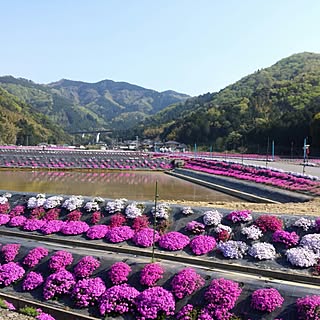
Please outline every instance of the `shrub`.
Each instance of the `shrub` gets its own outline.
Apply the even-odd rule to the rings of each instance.
[[[109,278],[111,282],[115,285],[120,284],[127,281],[128,280],[128,276],[131,271],[131,267],[127,264],[123,262],[118,262],[114,264],[113,264],[110,269],[108,273]]]
[[[3,246],[2,246],[1,250],[1,254],[3,259],[5,262],[9,262],[14,261],[14,260],[18,254],[21,246],[20,244],[7,244]]]
[[[153,243],[158,241],[160,237],[158,232],[156,230],[149,228],[145,228],[138,231],[136,232],[133,237],[132,240],[135,244],[141,247],[149,247],[153,245]]]
[[[109,242],[114,243],[118,243],[131,239],[134,235],[134,231],[128,226],[120,226],[118,227],[114,227],[108,230],[105,237]]]
[[[276,251],[273,245],[269,243],[263,242],[258,242],[260,243],[255,243],[249,248],[248,253],[251,256],[257,259],[261,260],[265,260],[274,259],[276,255]]]
[[[248,249],[248,247],[245,243],[241,241],[236,241],[230,240],[226,242],[220,242],[217,247],[217,248],[223,255],[225,257],[233,259],[238,259],[243,258],[243,257],[246,253]]]
[[[171,251],[181,250],[186,246],[189,244],[190,240],[187,236],[184,235],[179,232],[174,231],[166,234],[160,237],[159,242],[158,242],[160,247]]]
[[[274,232],[272,236],[272,241],[276,243],[281,243],[285,244],[287,248],[297,245],[299,241],[299,236],[294,232],[289,232],[282,230],[278,230]]]
[[[275,216],[266,215],[262,215],[254,222],[256,226],[258,226],[262,231],[263,232],[271,231],[273,232],[279,230],[283,228],[283,224],[282,220]]]
[[[0,266],[0,284],[3,284],[4,286],[8,286],[15,282],[15,281],[19,280],[24,276],[25,272],[25,270],[17,263],[13,262],[9,262]]]
[[[307,296],[302,298],[297,299],[296,304],[297,306],[299,319],[304,320],[319,320],[320,318],[320,311],[319,313],[320,307],[320,295],[315,295],[311,296]]]
[[[90,239],[101,239],[105,237],[110,228],[109,226],[105,225],[97,225],[90,227],[86,234],[86,236]]]
[[[80,260],[74,268],[74,273],[77,278],[86,278],[92,275],[93,272],[100,266],[100,262],[98,260],[91,256],[86,256],[80,259]]]
[[[24,280],[22,285],[22,289],[25,291],[29,291],[33,290],[41,285],[44,281],[44,280],[41,274],[36,272],[35,272],[31,271],[33,272],[28,273]]]
[[[207,253],[213,250],[216,246],[216,241],[214,237],[202,235],[201,235],[194,237],[190,242],[190,247],[192,251],[195,255],[202,255]]]
[[[188,222],[185,228],[185,230],[193,233],[194,234],[200,234],[204,232],[205,230],[205,225],[196,221],[190,221],[192,222]]]
[[[123,214],[119,213],[117,214],[115,214],[111,217],[110,222],[110,227],[113,228],[123,226],[126,222],[126,218]]]
[[[136,231],[138,231],[145,228],[149,227],[149,220],[147,216],[145,215],[141,215],[134,219],[133,223],[132,224],[132,229]]]
[[[32,249],[23,260],[23,264],[31,268],[37,265],[40,261],[42,259],[47,256],[49,251],[45,248],[41,247],[37,247],[37,248]]]
[[[221,223],[222,218],[222,214],[220,213],[216,210],[212,210],[210,211],[206,211],[203,216],[203,221],[206,226],[216,226]]]
[[[159,264],[155,263],[150,263],[152,264],[148,264],[141,270],[140,277],[140,283],[145,286],[151,287],[156,285],[156,282],[162,278],[164,271],[162,267]]]
[[[293,265],[295,266],[302,267],[310,267],[316,265],[318,257],[319,256],[312,251],[312,250],[306,248],[300,247],[296,247],[298,248],[292,248],[286,251],[287,260]]]
[[[53,271],[58,271],[61,269],[63,269],[72,264],[73,260],[73,258],[72,254],[66,251],[60,250],[62,251],[58,251],[53,254],[49,261],[49,269],[51,269]]]
[[[238,211],[234,211],[230,213],[226,216],[226,219],[232,221],[233,223],[237,223],[240,222],[240,223],[244,222],[248,222],[252,220],[251,210],[240,210]]]

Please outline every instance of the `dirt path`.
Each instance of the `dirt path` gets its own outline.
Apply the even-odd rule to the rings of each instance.
[[[298,203],[272,204],[251,203],[233,202],[202,202],[180,201],[169,201],[161,200],[161,202],[166,202],[172,204],[177,204],[185,206],[205,207],[218,208],[224,208],[234,210],[248,209],[253,211],[260,212],[284,214],[298,214],[307,215],[320,216],[320,197],[318,197],[308,202]]]

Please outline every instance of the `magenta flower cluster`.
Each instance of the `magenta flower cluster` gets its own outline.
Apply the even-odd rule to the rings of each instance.
[[[194,234],[200,234],[204,232],[205,230],[205,225],[199,222],[195,221],[192,221],[188,222],[185,228],[185,230],[193,233]]]
[[[96,225],[89,228],[86,234],[87,237],[92,240],[93,239],[101,239],[105,237],[110,228],[109,226],[105,225]]]
[[[10,220],[10,216],[7,214],[0,214],[0,225],[3,225],[7,224]]]
[[[18,205],[16,206],[9,212],[9,216],[12,218],[13,217],[22,215],[24,213],[25,207],[22,205]]]
[[[49,261],[49,268],[54,272],[67,267],[67,266],[71,265],[73,261],[73,257],[72,254],[66,251],[61,250],[54,253],[51,257]]]
[[[62,233],[65,235],[78,235],[87,232],[88,228],[89,230],[89,226],[86,222],[80,221],[67,221],[62,227],[60,231]]]
[[[141,270],[140,277],[140,283],[145,286],[151,287],[155,286],[157,281],[161,279],[163,277],[164,271],[162,267],[157,263],[151,263],[144,266],[145,267]]]
[[[15,216],[11,218],[9,223],[7,224],[11,227],[22,227],[25,223],[27,220],[28,219],[24,216]]]
[[[45,220],[33,219],[27,219],[22,227],[23,230],[26,231],[35,231],[41,229],[41,228],[46,222]]]
[[[193,238],[190,243],[190,247],[192,251],[195,255],[202,255],[207,253],[213,250],[216,246],[216,242],[215,238],[211,236],[200,235]]]
[[[104,293],[99,300],[99,308],[101,315],[103,315],[111,313],[122,314],[134,311],[134,306],[135,298],[141,293],[133,287],[127,284],[120,284],[107,289]]]
[[[226,216],[226,219],[231,221],[234,223],[236,223],[241,222],[239,223],[248,222],[252,220],[251,210],[238,210],[230,213]]]
[[[281,243],[285,244],[287,248],[297,245],[299,241],[299,236],[294,232],[289,232],[282,230],[278,230],[274,232],[272,236],[272,241],[276,243]]]
[[[61,270],[48,276],[45,282],[43,290],[43,296],[45,300],[48,300],[54,298],[55,296],[59,296],[63,294],[69,294],[74,286],[76,282],[73,274],[68,271],[64,269],[61,269]]]
[[[319,313],[320,307],[320,295],[315,295],[311,296],[307,296],[302,298],[297,299],[296,303],[298,312],[299,319],[304,320],[319,320],[320,318],[320,311]]]
[[[140,320],[155,319],[159,316],[165,316],[165,318],[168,318],[174,314],[175,308],[175,302],[173,294],[165,289],[161,287],[156,286],[156,287],[149,288],[140,293],[136,298],[135,302],[138,314],[136,319]]]
[[[28,273],[24,280],[22,285],[22,289],[25,291],[29,291],[33,290],[41,285],[44,281],[43,277],[40,273],[31,271],[33,272]]]
[[[160,237],[158,232],[156,230],[149,228],[145,228],[136,232],[133,237],[132,240],[135,244],[141,247],[149,247],[153,245],[153,243],[158,241]]]
[[[40,261],[42,259],[48,255],[48,250],[45,248],[42,247],[38,247],[31,250],[24,259],[22,263],[30,268],[35,267]]]
[[[120,227],[115,227],[108,230],[105,237],[109,242],[114,243],[118,243],[131,239],[134,235],[134,230],[129,227],[130,226],[118,226]]]
[[[81,308],[86,307],[93,305],[106,290],[106,287],[102,279],[98,277],[95,278],[83,279],[82,279],[77,282],[73,288],[71,294],[71,296],[74,300],[76,306]]]
[[[276,308],[281,307],[284,301],[284,299],[276,289],[272,288],[262,288],[264,289],[259,289],[253,292],[252,294],[251,301],[251,307],[257,310],[267,312],[271,312],[275,310]]]
[[[205,282],[203,278],[198,274],[197,274],[195,270],[191,268],[187,268],[182,270],[174,276],[171,282],[172,292],[178,299],[183,299],[183,298],[192,294],[197,290],[204,285]]]
[[[179,232],[174,231],[166,234],[160,237],[159,242],[158,242],[160,247],[167,250],[174,251],[181,250],[188,245],[190,241],[189,237],[186,236]]]
[[[7,244],[3,246],[2,246],[1,250],[1,254],[3,259],[5,262],[9,262],[14,261],[14,260],[18,254],[21,246],[20,244]]]
[[[266,232],[269,231],[274,232],[283,228],[283,223],[281,219],[275,216],[267,215],[263,215],[261,216],[254,221],[255,225],[259,227],[262,231],[262,232]]]
[[[108,272],[108,275],[111,282],[115,285],[123,283],[128,281],[128,276],[131,271],[131,267],[127,264],[123,262],[118,262],[114,264],[113,264]]]
[[[13,262],[9,262],[0,266],[0,285],[8,286],[15,282],[15,281],[19,280],[24,276],[25,272],[25,270],[17,263]]]
[[[41,227],[40,232],[46,235],[54,233],[59,233],[65,224],[65,222],[61,220],[49,220]]]
[[[92,275],[95,270],[100,267],[100,261],[91,256],[86,256],[80,259],[80,260],[77,264],[74,269],[74,273],[77,278],[86,278]]]

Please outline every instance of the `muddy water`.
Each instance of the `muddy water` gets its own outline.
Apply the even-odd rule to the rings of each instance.
[[[231,196],[205,188],[165,174],[160,172],[106,172],[100,173],[84,172],[28,171],[20,171],[2,170],[0,173],[0,190],[6,190],[32,192],[46,193],[51,194],[64,194],[90,196],[99,196],[107,198],[118,198],[122,197],[133,200],[154,200],[154,194],[155,184],[158,180],[158,189],[159,199],[172,200],[201,201],[241,201]]]

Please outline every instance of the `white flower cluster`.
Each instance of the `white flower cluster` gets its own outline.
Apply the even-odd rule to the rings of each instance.
[[[83,196],[71,196],[70,198],[66,199],[62,205],[62,207],[63,207],[70,211],[76,210],[76,209],[81,207],[84,201],[82,197]]]
[[[28,199],[27,206],[29,209],[33,209],[44,205],[45,201],[46,201],[45,194],[39,194],[35,197],[32,197]]]
[[[243,258],[243,257],[246,253],[248,249],[248,247],[245,242],[239,241],[230,240],[225,242],[221,242],[217,245],[217,249],[222,252],[223,256],[229,258],[234,259],[238,259]]]
[[[187,216],[193,214],[194,212],[192,208],[190,207],[183,207],[181,211],[182,214]]]
[[[205,212],[203,217],[203,221],[205,225],[211,225],[216,226],[220,224],[222,219],[222,214],[220,213],[216,210],[210,210],[212,211],[207,211]]]
[[[100,210],[99,204],[97,202],[93,201],[89,201],[85,204],[84,209],[88,212],[96,211]]]
[[[222,224],[218,224],[214,229],[214,232],[219,233],[223,231],[227,231],[230,235],[232,232],[232,228],[228,226]]]
[[[51,209],[60,206],[62,201],[63,201],[63,197],[61,196],[53,196],[48,198],[47,198],[44,203],[43,206],[45,209]]]
[[[105,200],[101,197],[97,196],[98,197],[94,197],[92,201],[98,203],[103,203],[104,201]]]
[[[152,215],[156,218],[165,219],[169,219],[169,217],[171,209],[168,203],[161,203],[159,204],[158,204],[156,209],[156,211],[154,206],[151,210]]]
[[[124,209],[128,200],[124,198],[119,198],[121,199],[115,199],[115,201],[108,201],[106,205],[106,211],[111,214],[113,214],[117,212],[122,212]]]
[[[310,234],[306,235],[301,238],[300,245],[307,249],[312,250],[317,254],[319,255],[320,253],[320,234]]]
[[[247,239],[253,240],[257,240],[263,236],[262,230],[258,227],[254,225],[252,225],[248,227],[244,227],[241,231],[241,233],[247,237]]]
[[[251,246],[248,251],[248,254],[253,257],[260,260],[267,260],[274,259],[276,255],[276,251],[274,246],[272,244],[264,242],[258,242],[260,243],[256,243]]]
[[[8,201],[7,197],[3,196],[0,196],[0,204],[6,204]]]
[[[289,249],[286,252],[287,259],[292,265],[300,267],[310,267],[316,265],[319,256],[313,252],[313,251],[303,247],[297,247]]]
[[[315,227],[315,220],[311,219],[304,218],[302,217],[294,222],[293,226],[299,227],[303,229],[305,231],[309,231],[307,230],[311,229]]]
[[[142,215],[145,208],[145,205],[142,203],[133,202],[127,206],[125,210],[125,214],[127,217],[128,218],[133,219],[137,218],[137,217]]]

